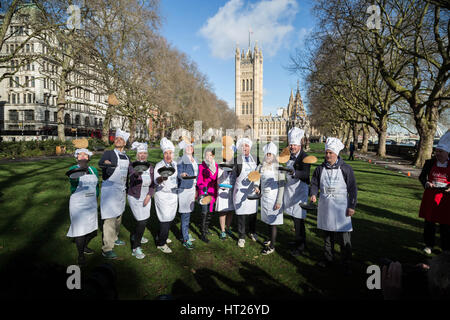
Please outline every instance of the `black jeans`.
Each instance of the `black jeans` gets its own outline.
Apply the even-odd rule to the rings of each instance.
[[[238,223],[238,229],[239,239],[245,239],[246,229],[246,221],[248,218],[248,225],[249,233],[251,234],[255,234],[256,232],[256,225],[257,215],[255,212],[254,214],[246,215],[237,215]]]
[[[209,204],[207,205],[201,205],[202,215],[202,221],[201,232],[203,236],[206,236],[208,234],[209,226],[213,212],[210,211],[210,206]]]
[[[147,223],[148,220],[144,220],[140,221],[137,221],[134,233],[134,238],[132,242],[132,249],[136,249],[136,248],[141,246],[141,241],[143,234],[144,234]]]
[[[306,243],[306,238],[305,221],[306,220],[294,217],[293,217],[295,232],[295,246],[303,249]]]
[[[344,264],[348,264],[351,260],[352,255],[351,232],[340,232],[324,231],[324,243],[325,259],[328,261],[333,261],[334,257],[335,238],[338,237],[339,244],[341,249],[341,253]]]
[[[81,256],[84,254],[84,250],[88,245],[91,240],[97,235],[97,230],[83,236],[76,237],[75,236],[74,241],[76,245],[79,256]]]
[[[160,228],[157,241],[156,240],[156,245],[159,246],[163,246],[166,244],[170,228],[172,221],[168,221],[170,222],[160,222]]]
[[[425,220],[424,225],[424,241],[426,246],[431,248],[434,247],[435,243],[436,231],[436,223],[428,221]],[[439,224],[441,243],[441,248],[444,252],[446,250],[450,250],[450,225],[443,224]]]

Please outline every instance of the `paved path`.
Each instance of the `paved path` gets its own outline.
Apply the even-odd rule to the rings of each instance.
[[[384,158],[377,156],[375,152],[371,152],[365,153],[355,152],[355,158],[361,159],[365,161],[370,161],[374,164],[385,167],[387,169],[408,175],[408,171],[411,177],[418,178],[420,174],[422,169],[414,166],[413,165],[410,160],[405,160],[400,157],[396,156],[388,155]]]

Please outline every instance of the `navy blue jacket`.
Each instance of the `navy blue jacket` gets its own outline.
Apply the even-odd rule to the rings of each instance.
[[[114,150],[108,150],[103,153],[103,154],[101,158],[98,163],[99,166],[103,165],[106,160],[110,161],[112,165],[117,166],[118,162],[118,158],[115,153]],[[115,169],[116,168],[102,168],[102,180],[106,180],[114,173]],[[129,161],[129,157],[126,155],[121,155],[121,158],[124,160],[128,159]]]
[[[348,208],[355,209],[357,201],[357,187],[355,178],[353,170],[351,166],[346,164],[339,156],[337,162],[332,166],[328,165],[325,160],[320,166],[316,167],[311,180],[310,189],[310,196],[314,195],[317,196],[320,188],[320,183],[321,175],[323,170],[340,168],[342,172],[344,180],[347,186],[348,198]]]
[[[178,188],[183,189],[189,189],[193,187],[195,179],[183,179],[181,176],[182,173],[187,173],[188,176],[193,176],[195,175],[194,168],[192,163],[184,163],[181,158],[178,162],[177,167],[177,172]]]

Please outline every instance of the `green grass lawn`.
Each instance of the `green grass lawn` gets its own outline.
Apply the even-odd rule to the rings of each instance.
[[[349,161],[355,172],[358,185],[358,203],[353,221],[353,276],[344,278],[340,264],[324,270],[314,265],[323,255],[321,233],[316,227],[316,214],[308,213],[306,222],[307,242],[307,251],[304,256],[296,257],[291,256],[289,243],[294,237],[293,223],[289,216],[285,216],[283,226],[279,228],[276,252],[268,256],[261,256],[262,243],[268,235],[268,227],[258,219],[257,228],[259,240],[255,243],[248,239],[244,249],[237,247],[237,238],[222,241],[218,239],[219,229],[218,216],[213,217],[211,224],[212,231],[211,242],[206,244],[198,240],[200,229],[200,212],[198,207],[191,217],[191,232],[196,239],[194,251],[186,250],[177,239],[181,236],[179,214],[175,219],[170,232],[172,254],[165,254],[156,249],[154,238],[158,230],[158,221],[153,205],[148,228],[144,235],[151,240],[142,246],[147,258],[138,260],[131,256],[129,241],[130,231],[134,229],[134,219],[128,205],[124,214],[120,237],[127,241],[127,245],[115,249],[120,259],[110,262],[116,269],[120,299],[154,299],[161,294],[172,294],[175,298],[204,299],[216,299],[237,297],[274,299],[317,298],[381,298],[380,292],[366,289],[367,265],[377,264],[380,258],[384,257],[407,262],[425,261],[426,257],[422,254],[422,220],[417,217],[423,190],[418,181],[363,161]],[[76,162],[72,157],[34,162],[21,162],[0,165],[0,183],[2,195],[0,205],[0,276],[9,279],[7,289],[14,295],[22,296],[15,283],[28,266],[43,268],[48,265],[68,266],[77,262],[76,246],[66,235],[70,224],[68,206],[70,192],[68,180],[64,173]],[[101,232],[91,242],[90,247],[97,252],[88,258],[88,271],[104,262],[101,252]],[[311,145],[313,154],[323,161],[323,144]],[[155,163],[161,160],[161,150],[150,150],[149,160]],[[99,155],[93,157],[91,164],[97,167]],[[28,288],[29,295],[36,294],[36,288]]]

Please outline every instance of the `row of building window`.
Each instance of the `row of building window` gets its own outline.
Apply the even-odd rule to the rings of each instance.
[[[242,106],[242,112],[243,116],[245,114],[253,114],[253,104],[251,103],[244,103]]]
[[[64,125],[70,125],[74,124],[77,125],[81,125],[81,115],[76,115],[73,124],[70,114],[65,114],[64,119]],[[34,110],[23,110],[23,114],[22,117],[24,121],[35,121],[35,114]],[[9,121],[19,121],[19,110],[9,110]],[[46,122],[50,121],[50,111],[45,109],[44,116],[44,121]],[[94,118],[93,126],[102,126],[102,119]],[[84,119],[84,125],[89,127],[90,123],[90,117],[86,116]],[[53,121],[57,123],[57,112],[53,112]]]
[[[12,93],[8,94],[8,104],[21,104],[21,94],[19,93]],[[35,97],[35,93],[23,93],[23,100],[22,100],[24,104],[29,103],[35,103],[36,101]]]
[[[251,79],[245,79],[247,80],[242,80],[242,90],[240,91],[252,91],[253,89],[253,80]]]
[[[35,48],[34,43],[28,43],[19,50],[21,44],[17,43],[10,43],[12,44],[7,44],[5,45],[5,49],[6,53],[10,53],[11,54],[18,51],[20,53],[32,53],[36,52],[34,50]]]
[[[14,77],[10,77],[9,80],[9,87],[12,88],[18,88],[22,86],[26,88],[31,87],[35,87],[35,77],[33,76],[24,76],[24,81],[20,81],[20,78],[22,77],[16,76]]]

